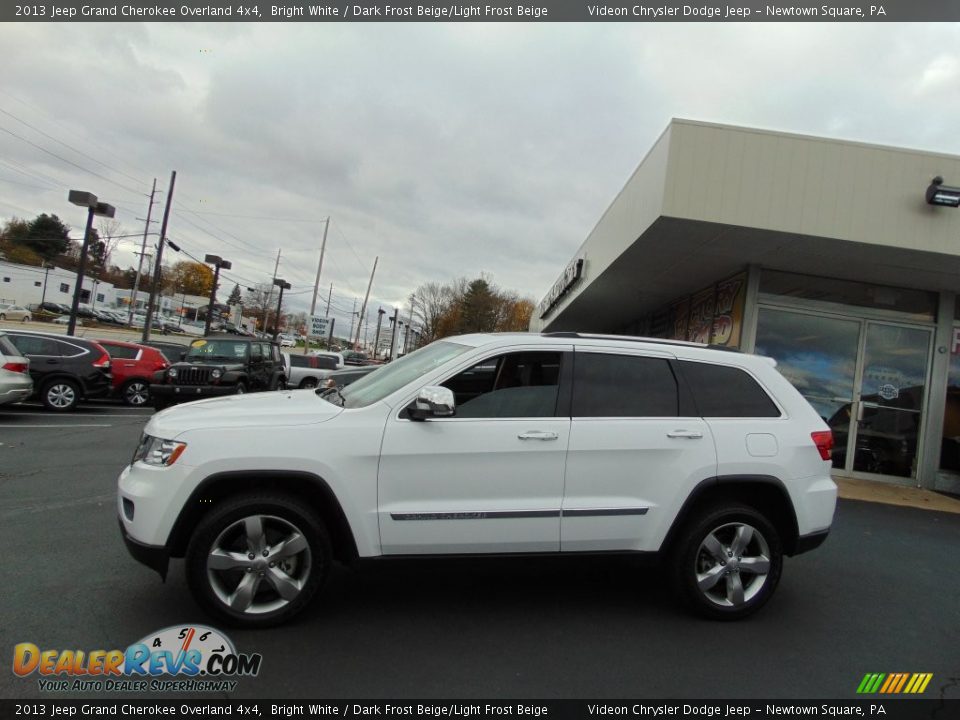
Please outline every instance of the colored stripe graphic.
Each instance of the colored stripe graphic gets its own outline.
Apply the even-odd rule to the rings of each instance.
[[[856,690],[856,694],[871,694],[875,693],[888,694],[916,694],[923,693],[932,679],[932,673],[866,673],[862,679]]]

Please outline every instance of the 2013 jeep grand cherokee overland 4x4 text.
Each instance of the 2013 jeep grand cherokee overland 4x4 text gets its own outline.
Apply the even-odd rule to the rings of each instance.
[[[154,414],[131,461],[119,478],[118,508],[122,533],[133,556],[166,576],[170,557],[184,557],[189,588],[201,606],[219,619],[236,625],[265,626],[288,620],[301,611],[319,590],[334,559],[449,554],[659,552],[678,595],[696,611],[716,619],[749,616],[769,600],[779,581],[784,558],[815,548],[826,538],[834,513],[837,489],[830,477],[832,436],[824,421],[767,358],[682,343],[633,338],[559,333],[470,335],[440,340],[377,370],[342,390],[302,390],[213,398]]]

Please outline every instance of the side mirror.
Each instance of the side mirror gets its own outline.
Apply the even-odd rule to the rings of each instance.
[[[411,419],[421,421],[437,417],[449,417],[455,415],[455,398],[453,392],[448,388],[440,386],[427,386],[420,390],[416,399],[408,409],[408,414]]]

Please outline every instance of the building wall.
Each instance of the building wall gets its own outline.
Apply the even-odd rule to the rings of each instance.
[[[71,305],[77,276],[75,272],[55,267],[46,272],[44,268],[0,261],[0,301],[24,305],[38,304],[43,300]],[[89,304],[93,305],[94,301],[93,292],[103,299],[97,299],[95,304],[113,307],[116,300],[116,290],[111,283],[99,282],[88,276],[84,278],[83,288],[91,292]]]
[[[674,119],[670,127],[669,168],[662,197],[663,213],[667,216],[880,245],[921,250],[960,256],[960,211],[927,205],[924,193],[933,177],[941,174],[948,184],[960,184],[960,158],[904,149]]]

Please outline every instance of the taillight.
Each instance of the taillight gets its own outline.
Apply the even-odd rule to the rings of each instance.
[[[823,460],[827,461],[831,459],[831,450],[834,445],[834,441],[832,431],[828,430],[826,431],[816,431],[811,433],[811,437]]]
[[[110,358],[108,354],[104,352],[98,360],[93,363],[93,367],[100,369],[109,369],[111,365]]]
[[[12,362],[7,362],[1,367],[5,370],[13,372],[25,373],[28,372],[29,365],[28,363]]]

